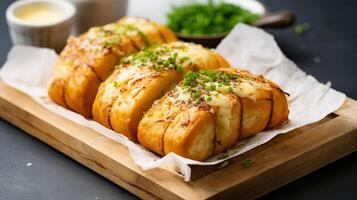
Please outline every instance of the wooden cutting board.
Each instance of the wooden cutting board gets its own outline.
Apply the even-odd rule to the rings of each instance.
[[[223,199],[235,197],[241,199],[256,198],[305,175],[346,155],[357,150],[357,101],[348,98],[343,106],[337,111],[319,122],[305,126],[277,137],[265,144],[235,158],[231,159],[226,167],[222,168],[220,166],[202,167],[192,166],[192,172],[193,180],[185,183],[180,176],[162,169],[144,171],[134,164],[126,147],[105,137],[93,130],[70,121],[47,110],[26,95],[0,81],[0,116],[11,123],[60,151],[89,168],[105,177],[139,197],[147,199],[199,199],[218,198]],[[252,161],[252,166],[244,167],[243,162],[248,159]]]

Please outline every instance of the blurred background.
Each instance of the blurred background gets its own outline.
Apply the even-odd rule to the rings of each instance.
[[[295,15],[297,20],[290,27],[284,28],[265,28],[269,33],[273,34],[283,52],[307,73],[312,75],[322,82],[332,81],[332,87],[345,93],[350,97],[357,99],[357,28],[355,20],[357,19],[357,1],[353,0],[262,0],[262,2],[269,11],[291,10]],[[114,199],[135,198],[134,196],[41,142],[24,133],[19,129],[0,119],[0,199]],[[266,195],[261,199],[357,199],[356,187],[357,173],[357,156],[355,152],[317,171]],[[143,15],[164,22],[166,17],[162,13],[172,1],[144,0],[129,0],[129,6],[128,13],[132,15]],[[8,52],[11,47],[11,43],[5,18],[5,10],[14,1],[10,0],[1,0],[0,5],[0,45],[0,62],[4,63]],[[36,165],[27,168],[21,167],[27,164],[27,160],[36,160]],[[112,6],[110,13],[117,9]]]

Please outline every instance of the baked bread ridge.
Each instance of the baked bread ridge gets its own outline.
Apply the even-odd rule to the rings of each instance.
[[[100,84],[113,72],[115,66],[123,57],[139,51],[149,46],[160,44],[177,40],[175,34],[169,29],[161,24],[137,17],[125,17],[116,22],[99,27],[94,27],[78,37],[71,36],[68,40],[66,46],[61,53],[59,59],[56,64],[53,76],[49,83],[48,96],[56,103],[77,112],[87,118],[91,118],[92,109],[92,105]]]
[[[137,141],[137,127],[143,115],[152,105],[155,100],[159,99],[177,83],[183,79],[183,75],[189,71],[197,71],[203,69],[211,69],[229,67],[229,65],[224,58],[212,50],[207,49],[200,45],[182,42],[173,42],[152,47],[122,59],[121,63],[109,78],[101,84],[93,105],[93,119],[106,127],[123,134],[133,141]]]
[[[196,73],[192,72],[186,74],[184,80],[180,83],[163,97],[155,102],[151,108],[146,112],[139,124],[138,129],[138,140],[143,146],[156,153],[162,156],[172,152],[187,158],[203,161],[214,155],[223,152],[237,143],[237,141],[251,136],[263,130],[277,127],[288,122],[288,104],[286,98],[286,94],[274,83],[266,79],[262,76],[256,76],[247,71],[229,68],[212,71],[204,70]]]

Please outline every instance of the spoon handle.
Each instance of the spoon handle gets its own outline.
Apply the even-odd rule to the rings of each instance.
[[[260,18],[254,25],[258,27],[287,27],[291,25],[292,25],[295,20],[295,16],[291,11],[285,10],[281,10],[283,11],[271,12],[267,13]]]

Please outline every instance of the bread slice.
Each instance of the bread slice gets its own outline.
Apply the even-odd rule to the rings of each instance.
[[[237,141],[251,136],[263,130],[276,127],[287,122],[288,118],[288,106],[285,94],[278,86],[270,81],[265,79],[261,76],[256,76],[246,71],[242,71],[230,68],[211,71],[203,71],[196,73],[188,73],[182,82],[178,84],[175,88],[155,103],[145,114],[139,124],[138,129],[138,140],[145,147],[162,156],[172,152],[187,158],[201,161],[205,160],[214,155],[223,152],[237,143]]]
[[[64,50],[61,52],[59,60],[56,65],[53,77],[50,82],[48,92],[49,96],[54,102],[59,104],[81,114],[88,119],[92,116],[92,108],[93,102],[98,90],[100,83],[107,79],[109,75],[113,72],[115,66],[123,57],[139,51],[147,47],[177,40],[176,36],[171,30],[164,26],[154,22],[145,19],[132,17],[126,17],[116,22],[100,27],[93,27],[87,32],[78,37],[70,37]]]

